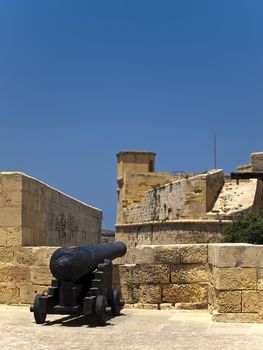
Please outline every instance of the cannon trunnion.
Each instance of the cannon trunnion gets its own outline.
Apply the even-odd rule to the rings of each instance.
[[[52,281],[47,293],[37,294],[33,305],[29,308],[34,314],[35,321],[40,324],[45,322],[47,314],[76,315],[95,315],[97,325],[102,326],[106,324],[107,313],[118,317],[124,304],[118,289],[112,289],[112,259],[123,256],[126,252],[126,247],[124,243],[120,242],[109,244],[97,244],[86,246],[82,246],[71,248],[60,248],[55,251],[51,257],[50,262],[50,270],[55,278]]]

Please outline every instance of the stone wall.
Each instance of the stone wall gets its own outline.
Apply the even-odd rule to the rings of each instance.
[[[32,247],[10,246],[0,247],[0,304],[28,304],[33,303],[35,294],[40,293],[47,289],[51,282],[52,276],[49,269],[49,259],[56,247]]]
[[[263,322],[263,245],[237,244],[214,244],[208,246],[208,260],[210,267],[211,274],[208,299],[209,307],[212,312],[214,321],[229,322]]]
[[[52,278],[49,269],[49,259],[54,250],[59,246],[68,246],[82,244],[97,243],[100,238],[102,211],[80,202],[24,174],[18,173],[0,173],[0,303],[16,304],[21,303],[33,303],[35,293],[41,292],[49,286]]]
[[[125,217],[126,210],[135,207],[144,202],[144,197],[146,192],[157,186],[164,184],[170,181],[174,177],[169,173],[133,173],[125,173],[118,181],[118,189],[119,193],[118,204],[117,223],[126,223],[126,215]]]
[[[167,184],[160,186],[160,184],[153,189],[145,193],[143,203],[133,208],[129,208],[125,211],[124,218],[124,223],[128,224],[152,221],[159,221],[161,222],[169,220],[188,219],[200,219],[205,218],[207,212],[211,210],[224,184],[224,174],[222,170],[216,170],[207,173],[175,181],[171,181]]]
[[[48,246],[77,245],[83,243],[91,243],[98,242],[100,234],[102,215],[101,211],[76,200],[62,193],[33,178],[21,173],[0,173],[0,242],[1,246],[10,245],[37,246]]]
[[[174,308],[192,309],[208,307],[212,314],[213,320],[221,322],[263,322],[263,246],[246,244],[173,244],[169,245],[141,245],[136,248],[135,264],[120,264],[120,260],[115,262],[114,269],[114,285],[120,288],[128,307],[161,309]]]
[[[179,308],[202,308],[207,307],[207,295],[209,276],[209,271],[207,255],[207,245],[203,244],[197,244],[193,245],[159,245],[153,246],[147,245],[137,246],[136,264],[114,265],[114,282],[115,286],[120,288],[126,302],[130,307],[145,308],[164,309],[176,307]]]

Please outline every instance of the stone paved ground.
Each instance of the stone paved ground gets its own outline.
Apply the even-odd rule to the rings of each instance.
[[[33,316],[26,307],[1,306],[0,307],[0,350],[23,349],[27,350],[58,349],[87,349],[92,350],[99,349],[116,350],[123,349],[144,350],[163,349],[167,350],[174,349],[214,349],[263,350],[263,324],[225,324],[212,322],[210,316],[207,311],[155,310],[146,310],[124,309],[122,316],[110,319],[105,327],[97,327],[87,326],[83,318],[76,319],[62,318],[58,316],[47,316],[48,323],[44,325],[38,325],[34,323]]]

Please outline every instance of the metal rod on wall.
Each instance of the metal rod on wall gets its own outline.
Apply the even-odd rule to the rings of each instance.
[[[217,167],[217,156],[216,141],[216,134],[214,134],[214,169],[218,168]]]

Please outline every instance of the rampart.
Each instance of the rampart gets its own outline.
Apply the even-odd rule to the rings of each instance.
[[[140,244],[203,243],[221,242],[223,229],[234,217],[252,211],[263,210],[263,188],[261,179],[233,180],[224,174],[223,170],[217,169],[194,175],[184,173],[183,176],[177,176],[167,173],[156,173],[150,165],[155,154],[150,152],[126,152],[118,153],[118,190],[119,196],[116,229],[116,239],[124,241],[128,248],[128,252],[123,259],[123,263],[133,263],[135,256],[135,247]],[[262,153],[252,153],[251,158],[251,171],[263,171],[262,162]],[[139,160],[139,170],[146,173],[137,174]],[[137,154],[141,157],[138,161]]]
[[[35,293],[42,291],[50,284],[51,276],[49,269],[49,258],[57,246],[67,246],[100,242],[100,236],[102,213],[101,211],[78,201],[62,193],[33,178],[21,173],[0,173],[0,303],[29,303],[33,301]]]

